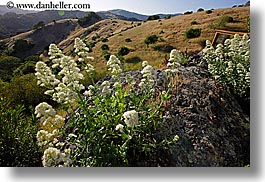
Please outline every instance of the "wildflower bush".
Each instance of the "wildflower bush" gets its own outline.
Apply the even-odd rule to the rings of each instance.
[[[208,61],[208,69],[215,79],[228,85],[235,94],[241,97],[249,96],[250,92],[250,41],[249,37],[245,34],[245,35],[241,37],[237,34],[231,39],[227,39],[224,44],[220,44],[215,48],[212,46],[210,41],[206,41],[206,46],[203,50],[203,55],[204,59]]]
[[[84,78],[83,73],[87,72],[93,81],[93,77],[94,67],[88,61],[92,59],[88,54],[88,50],[84,43],[78,38],[75,41],[75,51],[77,55],[75,58],[63,55],[61,50],[58,49],[54,43],[50,45],[49,53],[52,64],[50,68],[45,62],[38,62],[36,65],[36,75],[38,79],[38,84],[48,89],[45,94],[50,95],[61,107],[68,114],[64,117],[57,112],[52,106],[44,102],[39,104],[35,109],[35,114],[43,128],[37,134],[38,145],[42,147],[43,153],[42,162],[44,167],[56,166],[61,167],[74,166],[150,166],[159,164],[153,161],[161,160],[154,154],[159,150],[169,150],[179,139],[177,134],[172,135],[163,131],[169,131],[168,125],[164,123],[165,107],[170,97],[175,88],[174,82],[177,74],[178,60],[178,51],[172,51],[166,72],[168,83],[163,89],[156,89],[157,71],[145,61],[142,64],[142,79],[139,81],[135,80],[131,75],[127,74],[125,84],[121,80],[121,75],[123,71],[120,66],[121,62],[116,56],[111,55],[107,63],[108,69],[111,79],[97,84],[94,83],[85,88],[80,82]]]

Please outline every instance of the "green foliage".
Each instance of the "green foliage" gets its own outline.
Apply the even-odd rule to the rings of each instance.
[[[38,23],[33,26],[34,31],[36,29],[43,28],[45,25],[44,21],[39,21]]]
[[[170,53],[172,49],[173,51],[174,47],[170,45],[156,45],[152,48],[156,51],[167,53]]]
[[[33,55],[26,57],[24,60],[24,62],[34,62],[35,63],[41,60],[42,59],[38,56],[40,55]]]
[[[214,11],[211,10],[208,10],[207,9],[206,14],[210,14]]]
[[[203,8],[199,8],[197,11],[197,12],[201,12],[205,10]]]
[[[158,36],[154,34],[155,35],[151,35],[147,36],[145,40],[144,39],[144,43],[148,46],[151,44],[153,44],[157,42],[158,40]]]
[[[0,50],[4,50],[7,49],[7,43],[6,42],[2,42],[1,40],[0,45]]]
[[[129,38],[127,38],[126,37],[125,42],[131,42],[133,41]]]
[[[103,44],[101,47],[102,50],[104,51],[109,50],[109,46],[107,44]]]
[[[130,50],[130,49],[125,46],[121,46],[118,50],[117,54],[119,55],[117,56],[124,56],[128,54],[129,54]]]
[[[30,42],[26,40],[22,39],[17,39],[14,44],[13,50],[13,54],[19,54],[27,51],[33,48],[34,46],[35,45]]]
[[[108,61],[110,57],[111,56],[109,52],[105,52],[103,56],[106,61]]]
[[[88,16],[83,17],[78,19],[78,24],[83,27],[89,26],[89,25],[94,22],[92,22],[94,19],[99,20],[102,18],[94,12],[90,12],[86,15]]]
[[[32,106],[36,106],[39,103],[45,101],[50,102],[48,96],[43,95],[44,89],[38,86],[37,83],[36,77],[32,74],[28,74],[26,75],[18,76],[13,78],[12,82],[5,87],[5,89],[0,91],[0,96],[1,96],[9,100],[11,106],[21,105],[23,104],[27,109]]]
[[[86,43],[86,45],[89,49],[89,52],[92,52],[94,47],[95,47],[96,43],[94,42],[90,42]]]
[[[163,18],[165,19],[170,19],[171,17],[171,15],[168,15]]]
[[[225,16],[222,16],[216,20],[212,26],[214,27],[212,28],[218,29],[222,29],[226,28],[227,23],[232,23],[234,21],[233,18],[233,17],[227,15],[223,15]]]
[[[12,109],[9,104],[4,98],[0,98],[0,167],[36,167],[41,166],[41,154],[37,145],[36,140],[36,134],[38,129],[35,123],[36,119],[32,113],[25,115],[25,109],[23,106],[19,105]]]
[[[108,38],[102,38],[101,41],[105,43],[106,42],[108,42]]]
[[[197,21],[193,20],[191,23],[191,25],[197,25],[199,23]]]
[[[185,32],[185,37],[189,39],[191,38],[195,38],[200,36],[201,34],[201,29],[197,28],[193,29],[193,28],[190,29]]]
[[[34,73],[35,71],[35,66],[36,62],[30,61],[26,61],[28,62],[25,62],[14,71],[13,74],[15,76],[20,76],[25,75],[30,73]]]
[[[158,15],[151,15],[153,16],[149,16],[147,19],[147,21],[156,20],[160,19],[160,16]]]
[[[22,62],[19,58],[11,56],[0,56],[0,79],[2,79],[4,81],[10,81],[12,78],[13,71],[20,66]]]
[[[184,15],[192,14],[194,12],[192,11],[188,11],[184,12]]]
[[[247,20],[247,29],[250,34],[250,27],[251,29],[250,21],[250,17],[248,17]]]

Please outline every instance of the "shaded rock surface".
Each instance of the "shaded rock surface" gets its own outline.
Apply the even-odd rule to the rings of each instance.
[[[197,56],[189,63],[187,67],[181,67],[179,70],[179,83],[177,92],[171,100],[168,117],[165,122],[170,122],[172,126],[171,135],[178,134],[180,138],[178,145],[174,149],[171,156],[173,163],[177,166],[244,166],[250,163],[250,138],[250,130],[249,117],[243,111],[237,101],[225,86],[219,84],[212,80],[207,70],[207,64]]]
[[[181,139],[170,149],[159,149],[155,152],[151,161],[139,164],[139,166],[166,166],[189,167],[223,167],[230,166],[241,167],[250,164],[250,125],[249,116],[244,112],[236,99],[230,92],[228,88],[212,79],[207,69],[207,63],[198,56],[194,56],[191,60],[185,67],[181,66],[178,73],[177,90],[172,95],[165,113],[164,114],[164,122],[167,127],[166,131],[158,131],[157,136],[161,133],[169,138],[173,138],[176,134]],[[164,70],[157,70],[158,79],[156,86],[161,89],[165,84],[166,76]],[[125,84],[125,78],[126,74],[130,74],[135,80],[140,81],[142,76],[140,71],[132,71],[122,74],[121,79],[122,83]],[[111,80],[110,75],[104,79],[97,83],[100,84],[105,80]]]

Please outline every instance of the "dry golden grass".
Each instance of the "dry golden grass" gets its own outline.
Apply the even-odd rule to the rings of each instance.
[[[103,56],[103,52],[101,49],[102,44],[108,44],[110,48],[109,53],[116,55],[119,47],[126,46],[132,50],[125,58],[125,60],[136,60],[136,62],[125,64],[125,70],[141,69],[141,61],[147,61],[156,68],[160,68],[166,56],[169,57],[169,53],[161,52],[154,50],[154,46],[171,46],[183,52],[186,51],[190,54],[196,53],[202,50],[201,42],[208,40],[212,40],[214,36],[216,27],[216,23],[222,16],[227,15],[233,17],[234,21],[233,23],[229,23],[222,29],[247,32],[247,19],[250,15],[250,7],[238,7],[234,8],[230,8],[213,10],[212,14],[208,14],[205,12],[198,12],[188,15],[183,15],[171,18],[172,19],[165,19],[143,22],[139,26],[137,22],[131,22],[119,20],[104,20],[92,26],[99,26],[98,30],[86,35],[88,41],[92,42],[92,37],[96,35],[101,38],[108,38],[109,42],[105,43],[98,41],[91,54],[95,59],[94,64],[98,71],[105,72],[102,70],[106,70],[106,61]],[[79,37],[88,29],[92,27],[77,30],[73,33],[65,40],[59,44],[63,48],[65,48],[65,52],[69,52],[73,47],[73,42],[74,38]],[[201,28],[201,37],[190,39],[186,39],[184,35],[186,31],[192,28]],[[155,44],[147,47],[143,40],[150,34],[156,34],[160,40]],[[128,43],[124,40],[129,37],[132,41]],[[192,20],[199,23],[196,25],[191,25]]]
[[[87,28],[78,27],[65,39],[58,44],[59,47],[64,50],[65,53],[69,54],[73,49],[74,39],[77,37],[83,37],[89,42],[93,42],[92,38],[97,36],[96,44],[91,54],[95,59],[92,63],[95,67],[97,75],[97,80],[104,77],[107,69],[103,51],[101,49],[102,44],[108,44],[109,48],[110,48],[108,52],[111,54],[117,55],[118,48],[122,46],[127,46],[131,50],[128,55],[124,56],[125,62],[124,67],[125,71],[140,69],[142,61],[147,61],[156,68],[160,68],[163,67],[163,62],[169,58],[169,53],[154,50],[154,46],[171,46],[183,52],[187,52],[190,54],[196,53],[202,50],[201,43],[206,40],[212,40],[214,36],[217,22],[225,15],[233,17],[234,21],[233,23],[227,23],[223,29],[237,31],[247,31],[247,19],[250,15],[250,7],[238,7],[236,8],[230,8],[213,10],[212,14],[208,14],[205,12],[198,12],[188,15],[183,15],[171,18],[172,19],[165,19],[143,22],[132,22],[120,20],[103,20]],[[191,28],[200,28],[202,32],[200,37],[191,39],[184,38],[185,31],[189,30]],[[155,34],[159,36],[159,40],[156,44],[148,46],[144,43],[144,39],[150,34]],[[108,38],[108,42],[102,42],[101,38]],[[27,37],[27,34],[21,34],[19,38]],[[194,25],[190,25],[192,21],[196,21],[198,24]],[[132,40],[131,42],[125,42],[128,38]],[[88,31],[92,29],[94,31]]]

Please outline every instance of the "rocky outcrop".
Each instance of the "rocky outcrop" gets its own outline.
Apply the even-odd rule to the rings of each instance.
[[[165,131],[157,129],[157,137],[164,136],[171,138],[178,134],[180,140],[170,149],[158,148],[154,153],[151,159],[144,159],[138,166],[163,166],[186,167],[226,167],[230,166],[237,167],[242,167],[250,164],[250,125],[249,116],[244,112],[236,99],[230,92],[228,88],[212,79],[210,74],[207,69],[207,65],[206,61],[201,59],[200,56],[196,56],[185,66],[180,66],[177,81],[177,90],[173,92],[164,114],[164,122],[167,126]],[[158,77],[156,87],[161,88],[165,84],[166,76],[164,70],[157,70]],[[141,80],[142,76],[140,71],[133,71],[122,74],[121,79],[122,83],[125,84],[125,77],[128,73],[136,80]],[[100,84],[105,80],[112,80],[108,75],[105,79],[97,83]]]
[[[179,166],[243,166],[249,164],[250,152],[250,138],[249,117],[243,111],[237,101],[225,86],[219,84],[212,80],[208,72],[206,63],[198,57],[191,61],[187,67],[181,67],[179,70],[179,74],[178,89],[171,101],[170,108],[168,108],[168,116],[165,122],[170,122],[172,126],[171,135],[178,134],[180,138],[179,142],[175,147],[171,154],[172,165]]]

